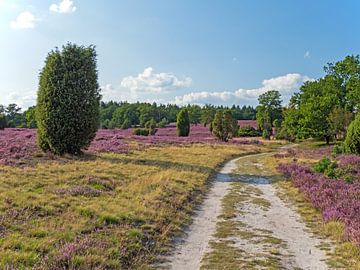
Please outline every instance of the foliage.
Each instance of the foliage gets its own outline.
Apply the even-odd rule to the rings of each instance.
[[[4,129],[4,127],[5,129],[7,125],[6,121],[6,118],[4,114],[2,113],[0,113],[0,130]]]
[[[343,108],[337,107],[335,107],[331,112],[329,115],[330,128],[331,132],[335,135],[335,137],[340,139],[341,138],[345,137],[347,129],[353,119],[353,114]]]
[[[346,227],[346,237],[360,246],[360,217],[359,213],[360,205],[360,200],[358,195],[360,192],[360,182],[349,183],[341,179],[330,179],[319,173],[314,173],[307,167],[303,165],[293,164],[281,164],[278,168],[285,176],[291,178],[294,185],[300,189],[315,208],[319,209],[321,212],[325,221],[331,221],[335,220],[342,221]]]
[[[154,119],[149,120],[147,123],[146,121],[145,128],[148,129],[149,133],[149,135],[155,135],[155,134],[157,131],[156,126],[157,128],[157,125]]]
[[[133,133],[134,135],[143,136],[148,136],[149,134],[149,129],[145,128],[137,128],[135,129],[134,129]]]
[[[314,81],[307,81],[301,87],[299,93],[294,94],[290,101],[289,109],[283,112],[285,118],[283,126],[292,139],[296,138],[301,139],[312,137],[326,139],[327,145],[334,136],[341,139],[345,136],[346,130],[355,112],[359,109],[360,99],[360,65],[359,56],[348,56],[342,60],[335,63],[330,63],[324,68],[326,73],[324,77]]]
[[[237,124],[232,117],[231,112],[230,110],[218,110],[215,115],[215,117],[212,124],[212,132],[214,136],[224,142],[226,142],[230,139],[237,135],[237,131],[238,127]]]
[[[335,177],[335,169],[337,168],[337,164],[336,162],[332,162],[328,157],[324,157],[313,166],[315,167],[313,167],[316,172],[323,173],[325,176],[330,177]]]
[[[164,118],[158,123],[158,127],[161,128],[165,128],[168,123],[167,119],[165,118]]]
[[[24,112],[26,120],[26,127],[29,128],[35,128],[37,127],[36,120],[36,108],[37,107],[33,106],[31,107],[30,107]]]
[[[346,111],[353,112],[358,111],[360,108],[359,106],[360,102],[360,61],[359,56],[349,55],[342,60],[335,63],[328,63],[324,68],[325,72],[329,75],[333,77],[338,78],[341,82],[342,87],[343,95],[342,94],[343,107]]]
[[[262,134],[261,132],[257,130],[253,127],[249,126],[243,126],[239,128],[237,135],[239,137],[254,137],[261,136]]]
[[[268,139],[269,140],[271,136],[271,134],[269,130],[267,129],[263,129],[262,136],[264,139]]]
[[[358,113],[355,119],[350,125],[347,131],[347,135],[345,140],[344,143],[344,148],[345,152],[350,153],[352,153],[360,155],[360,113]]]
[[[18,105],[14,104],[9,104],[5,109],[5,114],[7,125],[7,127],[11,128],[18,127],[24,127],[26,126],[25,121],[26,123],[24,115],[21,113],[21,109]]]
[[[186,108],[183,108],[179,113],[177,117],[177,122],[176,124],[178,136],[185,137],[189,136],[190,130],[190,121],[188,111]]]
[[[279,124],[275,120],[279,121],[280,126],[281,125],[282,117],[281,94],[275,90],[271,90],[259,96],[258,100],[260,105],[257,108],[257,112],[256,117],[258,125],[259,130],[262,131],[266,130],[265,134],[266,133],[272,134],[272,128],[274,123]]]
[[[45,65],[40,74],[40,78],[37,102],[36,115],[38,127],[38,140],[40,148],[45,151],[49,151],[59,154],[69,153],[72,154],[79,154],[83,148],[87,148],[95,136],[99,125],[99,103],[100,97],[97,79],[96,60],[96,54],[94,46],[86,47],[68,43],[61,51],[57,49],[49,53],[45,61]]]

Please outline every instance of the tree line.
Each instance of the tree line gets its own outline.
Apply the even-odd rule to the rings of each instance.
[[[343,60],[333,63],[329,63],[324,67],[325,75],[319,79],[305,82],[300,88],[299,92],[294,94],[291,98],[288,106],[282,107],[281,95],[278,91],[272,90],[265,93],[259,97],[259,105],[256,109],[257,113],[256,117],[259,128],[265,138],[270,138],[271,135],[275,135],[279,139],[285,139],[291,141],[313,138],[323,140],[328,144],[333,140],[344,140],[345,142],[339,151],[343,151],[356,153],[360,153],[360,117],[359,113],[360,107],[360,61],[359,56],[352,56],[346,56]]]
[[[110,129],[118,128],[145,127],[146,123],[152,120],[156,122],[157,126],[163,127],[169,123],[173,123],[177,121],[177,116],[181,109],[186,108],[189,115],[189,120],[191,124],[200,124],[209,125],[214,118],[217,110],[230,110],[232,118],[239,120],[256,120],[256,109],[251,106],[245,106],[233,105],[232,107],[216,106],[208,104],[203,106],[195,105],[189,105],[182,107],[174,104],[140,103],[141,102],[134,103],[110,101],[108,102],[101,101],[99,111],[99,128]],[[35,113],[37,106],[33,106],[22,112],[20,107],[16,104],[10,104],[7,106],[0,105],[0,127],[3,118],[3,127],[16,128],[37,128]]]

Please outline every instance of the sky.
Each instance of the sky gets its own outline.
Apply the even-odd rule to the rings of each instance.
[[[360,54],[360,1],[308,0],[297,1],[277,0],[106,0],[0,0],[0,104],[18,103],[24,109],[35,104],[38,85],[38,77],[47,54],[56,47],[60,47],[69,42],[87,46],[92,44],[96,46],[98,57],[99,84],[104,101],[144,101],[148,102],[186,104],[257,105],[257,99],[260,94],[272,89],[279,90],[285,104],[305,81],[316,79],[324,75],[323,67],[326,63],[340,60],[347,55]]]

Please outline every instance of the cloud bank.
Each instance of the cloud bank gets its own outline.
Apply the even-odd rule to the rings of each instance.
[[[180,79],[171,73],[155,73],[152,67],[144,68],[144,71],[136,76],[137,77],[130,76],[123,78],[121,82],[121,86],[130,90],[133,94],[146,93],[162,93],[174,91],[180,89],[189,87],[192,83],[192,79],[190,77],[186,77],[182,79]]]
[[[205,103],[218,104],[228,105],[237,104],[245,104],[256,105],[258,96],[264,93],[269,90],[277,90],[281,93],[283,97],[285,102],[287,102],[290,96],[299,89],[301,85],[305,82],[313,79],[307,76],[302,75],[297,73],[292,73],[282,76],[276,77],[269,79],[263,80],[261,87],[253,89],[243,89],[241,88],[235,91],[221,91],[207,92],[209,91],[193,92],[187,93],[183,95],[176,96],[173,102],[180,105],[193,104],[207,104]]]

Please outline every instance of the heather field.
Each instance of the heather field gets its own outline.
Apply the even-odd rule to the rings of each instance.
[[[221,143],[210,133],[209,128],[202,125],[192,125],[189,137],[178,137],[176,133],[176,127],[174,124],[163,128],[158,128],[155,135],[145,136],[141,136],[133,135],[133,128],[126,129],[104,130],[99,130],[86,153],[91,154],[103,152],[126,153],[132,150],[148,146],[161,145],[178,145],[199,143],[204,144]],[[39,158],[44,156],[36,144],[36,129],[23,129],[9,128],[4,130],[0,131],[0,164],[7,165],[26,164],[29,159]],[[260,144],[260,140],[248,138],[235,138],[229,142],[236,145],[251,144]],[[245,120],[246,125],[250,123]]]
[[[189,222],[193,206],[199,201],[207,188],[208,181],[222,163],[231,157],[268,150],[257,142],[251,144],[249,140],[234,141],[228,144],[222,143],[215,143],[202,126],[196,126],[189,138],[180,139],[174,136],[174,127],[160,129],[155,136],[141,137],[131,135],[131,130],[100,130],[89,149],[83,156],[77,157],[72,156],[58,157],[43,154],[37,149],[35,130],[25,129],[6,129],[0,132],[0,145],[2,161],[0,167],[0,236],[0,268],[23,269],[27,267],[37,269],[63,269],[68,268],[87,269],[98,268],[103,269],[142,268],[152,263],[157,255],[165,251],[170,245],[171,237],[178,232],[183,224]]]
[[[286,178],[291,180],[291,182],[280,182],[279,185],[289,201],[298,205],[298,209],[308,224],[317,233],[327,238],[333,239],[338,244],[331,247],[325,247],[331,255],[330,265],[336,269],[360,269],[360,249],[360,157],[355,155],[333,155],[331,146],[324,146],[320,147],[318,143],[305,143],[296,148],[283,151],[275,155],[275,160],[274,167],[277,163],[277,170]],[[325,172],[319,172],[319,163],[325,158],[332,161]]]

